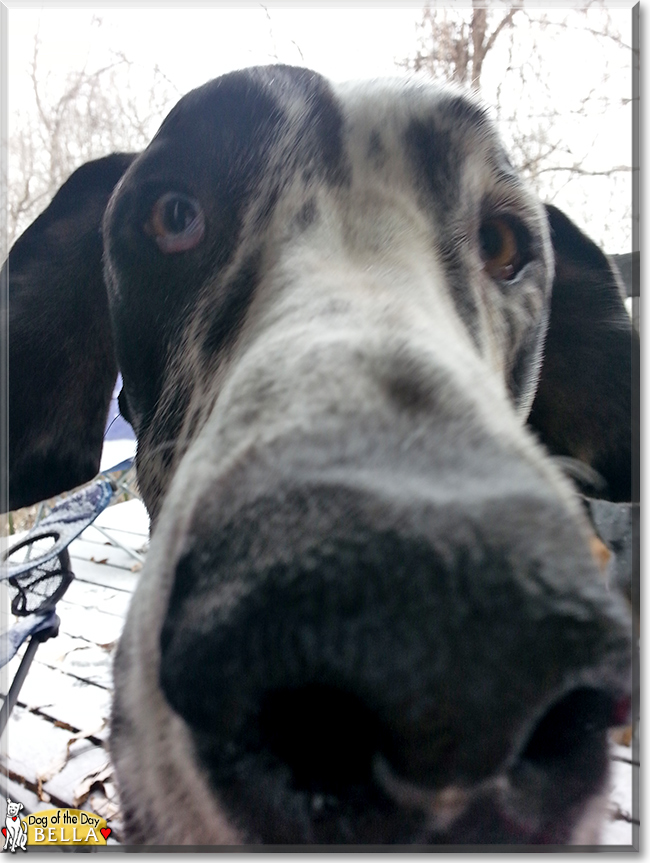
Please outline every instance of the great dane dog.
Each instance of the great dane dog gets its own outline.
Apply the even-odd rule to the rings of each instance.
[[[19,507],[89,480],[97,470],[107,409],[118,368],[124,377],[120,408],[136,430],[138,482],[153,524],[151,547],[116,656],[111,748],[121,794],[127,842],[157,844],[375,844],[588,843],[598,841],[608,786],[608,728],[627,722],[630,708],[630,618],[626,603],[610,590],[590,551],[592,534],[576,489],[553,457],[582,462],[603,479],[603,494],[614,500],[630,499],[633,336],[617,276],[604,255],[560,212],[539,202],[513,168],[485,111],[464,94],[431,85],[390,81],[336,86],[305,69],[279,66],[228,73],[181,98],[144,153],[113,155],[79,168],[10,254],[10,507]]]

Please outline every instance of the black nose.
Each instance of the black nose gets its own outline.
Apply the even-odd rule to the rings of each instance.
[[[290,488],[240,508],[229,523],[207,506],[195,517],[193,539],[177,566],[175,584],[162,634],[161,686],[170,704],[187,722],[215,787],[253,836],[267,841],[463,841],[491,841],[567,841],[578,813],[602,787],[606,776],[608,727],[618,723],[628,704],[629,629],[626,614],[600,582],[579,529],[557,503],[542,495],[490,496],[487,487],[471,501],[448,499],[445,504],[409,494],[388,499],[375,490],[337,486]]]

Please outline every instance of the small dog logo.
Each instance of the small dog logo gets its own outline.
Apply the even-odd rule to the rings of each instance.
[[[13,853],[19,848],[26,852],[27,832],[27,825],[19,818],[19,812],[23,807],[23,803],[14,803],[7,797],[7,810],[5,822],[5,827],[2,828],[2,833],[5,837],[5,841],[3,851],[9,850]]]

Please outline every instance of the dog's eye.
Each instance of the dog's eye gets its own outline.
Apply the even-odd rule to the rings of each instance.
[[[179,193],[166,193],[157,200],[152,209],[150,217],[145,226],[145,232],[154,237],[161,251],[168,253],[182,252],[196,247],[202,241],[205,231],[205,220],[202,208],[196,200],[186,195]]]
[[[524,238],[523,234],[510,220],[501,217],[484,220],[479,232],[480,250],[485,270],[491,278],[498,280],[505,281],[513,279],[522,268],[527,261]]]

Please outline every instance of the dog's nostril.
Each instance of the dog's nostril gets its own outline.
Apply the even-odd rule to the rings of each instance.
[[[281,689],[267,693],[263,698],[258,727],[262,747],[290,768],[294,787],[299,790],[337,795],[343,795],[354,787],[372,784],[373,757],[384,747],[385,736],[380,725],[371,712],[354,696],[330,686],[311,685],[298,689]]]
[[[624,705],[629,705],[629,699],[624,698],[616,700],[610,693],[594,688],[582,687],[572,691],[550,707],[533,731],[522,754],[523,759],[541,766],[558,759],[568,759],[597,736],[605,733],[609,727],[624,723],[627,712]]]

